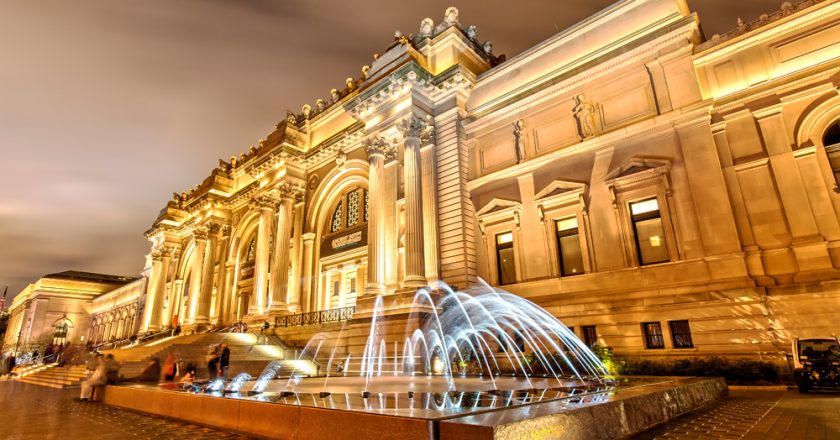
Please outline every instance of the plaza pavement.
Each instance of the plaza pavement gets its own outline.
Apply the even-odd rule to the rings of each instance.
[[[78,438],[105,439],[243,439],[248,437],[190,424],[108,407],[98,403],[81,403],[74,400],[79,392],[78,388],[58,390],[11,381],[1,381],[0,386],[0,438],[17,440],[30,439],[74,439]],[[675,419],[669,423],[637,436],[633,440],[671,439],[818,440],[840,440],[840,393],[825,393],[815,392],[805,395],[792,391],[738,391],[731,391],[729,399]]]
[[[754,391],[739,390],[730,392],[730,398],[678,418],[664,425],[633,438],[633,440],[678,439],[810,440],[840,440],[840,392],[812,392],[808,394],[800,394],[796,391]]]
[[[97,403],[82,403],[74,400],[79,394],[79,388],[54,389],[12,381],[0,381],[0,439],[6,440],[53,439],[121,439],[244,439],[248,437],[177,421],[165,419],[113,408]]]

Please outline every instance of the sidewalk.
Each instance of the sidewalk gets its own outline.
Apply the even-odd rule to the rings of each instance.
[[[668,439],[721,439],[768,440],[780,439],[791,440],[835,440],[840,438],[840,393],[820,393],[800,394],[796,391],[761,391],[737,389],[731,391],[728,399],[693,413],[685,415],[643,434],[636,436],[633,440]]]
[[[62,390],[42,387],[14,381],[1,381],[0,386],[0,401],[4,402],[0,410],[0,418],[2,425],[0,436],[4,439],[22,440],[27,439],[75,439],[79,438],[124,440],[128,438],[149,439],[243,439],[248,438],[236,434],[113,408],[97,403],[80,403],[72,399],[79,395],[79,388],[74,388]]]

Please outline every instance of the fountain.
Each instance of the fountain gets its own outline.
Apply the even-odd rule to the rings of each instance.
[[[315,377],[293,370],[287,380],[276,380],[284,361],[273,361],[249,388],[249,395],[263,394],[262,401],[299,402],[301,395],[312,395],[316,406],[340,404],[349,409],[386,411],[412,408],[419,403],[423,408],[436,414],[459,412],[469,408],[508,406],[564,397],[588,390],[607,391],[613,384],[610,374],[595,355],[572,332],[553,316],[532,302],[518,296],[486,286],[468,293],[453,290],[441,283],[433,290],[421,289],[413,297],[402,336],[395,336],[381,297],[375,298],[366,342],[362,354],[340,353],[337,341],[342,340],[343,329],[332,335],[321,333],[313,335],[294,361],[310,360],[319,363],[320,374]]]
[[[119,406],[180,418],[198,417],[201,423],[228,425],[220,419],[235,418],[239,430],[267,437],[285,438],[290,431],[304,438],[357,438],[362,435],[395,438],[480,438],[517,437],[520,432],[540,432],[548,438],[614,438],[635,433],[718,399],[726,393],[722,379],[649,378],[614,379],[592,351],[553,315],[527,299],[487,286],[461,293],[443,285],[417,291],[408,307],[390,310],[382,297],[376,297],[367,313],[335,330],[314,335],[293,359],[278,359],[269,363],[255,380],[246,373],[237,374],[226,387],[220,378],[205,384],[188,386],[189,399],[215,399],[211,413],[183,414],[173,396],[151,397],[157,390],[119,387],[105,396]],[[172,404],[153,408],[144,402],[159,402],[171,399]],[[598,406],[599,416],[594,418],[587,408]],[[359,333],[366,334],[363,345],[357,342]],[[564,412],[570,416],[559,420],[553,416]],[[251,423],[268,415],[267,423]],[[536,406],[525,410],[508,410],[525,406]],[[608,419],[621,423],[602,423]]]

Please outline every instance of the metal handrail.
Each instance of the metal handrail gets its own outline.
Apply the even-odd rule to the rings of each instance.
[[[280,327],[300,326],[307,325],[344,321],[352,319],[355,310],[355,306],[339,308],[318,311],[303,313],[275,317],[275,328]]]

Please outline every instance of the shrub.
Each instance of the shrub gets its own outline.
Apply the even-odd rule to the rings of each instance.
[[[624,360],[617,362],[619,375],[680,376],[724,377],[728,384],[739,384],[780,383],[780,373],[776,365],[769,362],[745,359],[733,360],[714,356],[699,358],[689,358],[665,361],[635,360]]]

